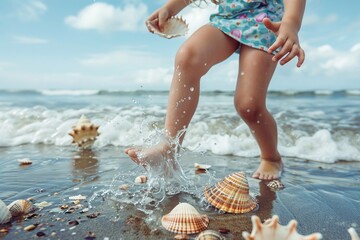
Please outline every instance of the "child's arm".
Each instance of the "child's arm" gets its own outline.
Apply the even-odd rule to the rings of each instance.
[[[284,15],[281,22],[273,22],[266,18],[263,22],[268,29],[272,31],[276,34],[277,38],[273,45],[269,48],[268,52],[271,53],[280,47],[280,51],[273,57],[273,61],[277,61],[281,59],[280,63],[282,66],[297,56],[298,58],[297,66],[300,67],[304,61],[305,57],[304,50],[300,46],[298,35],[301,25],[305,7],[306,0],[284,0]]]
[[[166,3],[160,8],[150,15],[146,22],[151,22],[153,26],[158,26],[159,30],[162,31],[163,29],[164,24],[170,17],[174,16],[191,3],[191,0],[168,0],[168,2]],[[148,30],[151,31],[151,29]]]

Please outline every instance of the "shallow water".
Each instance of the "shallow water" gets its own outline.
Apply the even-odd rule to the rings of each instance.
[[[263,182],[248,177],[251,193],[257,199],[259,206],[256,211],[244,214],[224,214],[209,206],[202,198],[202,191],[205,185],[211,184],[236,171],[244,171],[249,177],[258,165],[258,158],[242,158],[234,156],[221,156],[210,153],[197,153],[186,151],[181,156],[180,163],[191,186],[189,190],[159,198],[154,194],[148,192],[149,185],[134,184],[135,177],[147,173],[144,168],[137,166],[123,154],[121,148],[109,147],[82,152],[73,147],[61,147],[42,145],[23,145],[18,147],[1,148],[0,175],[2,180],[0,198],[7,204],[16,199],[33,197],[37,203],[43,201],[52,202],[51,206],[36,210],[41,214],[38,218],[8,224],[10,233],[1,235],[6,239],[28,239],[36,234],[40,229],[30,232],[22,231],[23,227],[34,222],[42,224],[42,231],[48,235],[54,232],[59,239],[82,239],[90,229],[95,233],[97,238],[124,239],[171,239],[175,235],[162,228],[160,219],[180,202],[189,202],[200,212],[208,215],[210,219],[209,229],[227,228],[231,232],[226,236],[230,239],[240,239],[242,231],[251,231],[251,215],[255,214],[264,220],[275,214],[279,215],[281,224],[285,226],[292,218],[298,221],[298,231],[305,235],[315,232],[321,232],[325,239],[350,239],[346,229],[352,226],[359,232],[360,218],[360,170],[359,162],[342,162],[334,164],[306,161],[302,159],[285,158],[286,170],[281,178],[286,188],[278,192],[271,191]],[[57,213],[49,213],[51,209],[70,202],[69,197],[81,194],[88,198],[81,203],[86,207],[90,207],[90,212],[98,212],[102,213],[96,219],[89,219],[77,211],[73,214]],[[212,165],[208,174],[195,174],[194,162],[204,163]],[[32,159],[34,164],[26,167],[19,166],[17,160],[25,157]],[[80,224],[73,228],[67,223],[73,219],[80,219]],[[131,187],[125,192],[118,187],[125,183]]]

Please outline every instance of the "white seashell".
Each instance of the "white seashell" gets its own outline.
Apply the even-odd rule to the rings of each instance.
[[[202,232],[194,239],[197,240],[225,240],[225,239],[221,234],[216,231],[212,230],[206,230]]]
[[[279,180],[274,180],[270,181],[267,185],[271,190],[276,191],[283,190],[281,189],[285,188],[284,184]]]
[[[34,205],[39,208],[44,208],[52,205],[54,203],[50,202],[43,201],[39,203],[35,203]]]
[[[23,199],[19,200],[16,200],[9,204],[7,208],[8,208],[13,218],[14,217],[21,216],[21,215],[25,215],[34,211],[35,211],[35,207],[34,206],[30,201]]]
[[[73,128],[69,135],[72,136],[74,145],[75,143],[79,147],[85,149],[89,148],[92,146],[96,139],[100,134],[98,131],[99,126],[92,124],[83,114],[76,125],[71,128]]]
[[[360,238],[354,228],[352,228],[352,227],[348,229],[348,231],[351,237],[351,240],[360,240]]]
[[[139,175],[141,176],[136,177],[134,181],[136,183],[146,183],[148,178],[146,177],[148,176],[143,175]]]
[[[314,233],[310,235],[304,236],[299,234],[296,230],[297,224],[297,220],[292,220],[285,226],[280,225],[278,221],[279,219],[277,215],[275,215],[270,219],[267,220],[262,224],[259,217],[254,215],[251,217],[253,228],[251,234],[245,231],[241,235],[247,240],[317,240],[322,239],[322,234],[318,233]]]
[[[195,163],[194,166],[196,169],[201,170],[206,170],[212,167],[210,166],[212,165],[203,164]]]
[[[32,164],[32,161],[28,158],[24,158],[16,160],[19,162],[19,165],[28,165]]]
[[[162,217],[161,221],[164,228],[171,232],[180,233],[191,234],[200,232],[206,229],[208,225],[209,221],[208,217],[206,215],[202,215],[191,205],[187,203],[179,203],[176,207],[167,214]]]
[[[1,200],[0,201],[0,224],[4,224],[9,222],[10,221],[12,216],[10,212],[5,203]]]
[[[146,23],[149,29],[154,33],[162,37],[170,39],[171,38],[182,36],[186,35],[189,29],[188,30],[188,25],[182,17],[173,17],[169,19],[168,19],[166,23],[164,25],[162,33],[156,26],[155,26],[150,22],[149,21]]]
[[[80,194],[81,195],[71,196],[68,198],[71,200],[85,200],[86,198],[86,196],[84,196]]]

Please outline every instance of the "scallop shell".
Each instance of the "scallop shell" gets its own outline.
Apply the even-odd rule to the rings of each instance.
[[[189,29],[188,30],[188,25],[182,17],[173,17],[169,19],[168,19],[166,23],[164,24],[163,31],[159,31],[157,27],[155,26],[150,22],[149,21],[146,23],[149,29],[154,33],[162,37],[170,39],[171,38],[182,36],[186,35]]]
[[[202,232],[197,236],[196,236],[195,240],[225,240],[225,239],[221,234],[216,231],[212,230],[206,230]]]
[[[162,217],[161,221],[164,228],[171,232],[180,233],[191,234],[200,232],[206,229],[208,225],[209,221],[208,217],[206,215],[202,215],[191,205],[187,203],[179,203],[172,211]]]
[[[0,201],[0,224],[4,224],[9,222],[10,221],[12,216],[10,212],[5,203],[1,200]]]
[[[284,185],[280,180],[273,180],[271,181],[266,185],[271,189],[271,190],[276,191],[282,190],[285,186]]]
[[[212,187],[206,187],[204,190],[204,195],[207,201],[212,205],[220,210],[230,213],[244,213],[249,212],[256,208],[257,204],[255,200],[249,194],[249,187],[248,182],[246,178],[245,173],[241,172],[236,172],[229,175],[224,178],[224,179],[217,183]]]
[[[16,200],[9,204],[7,208],[8,208],[13,218],[21,215],[25,215],[34,211],[35,211],[35,207],[34,206],[30,201],[23,199],[19,200]]]
[[[194,166],[196,169],[202,170],[206,170],[212,167],[210,166],[212,165],[203,164],[195,163]]]
[[[306,236],[300,235],[296,230],[297,224],[297,220],[292,220],[285,226],[280,225],[278,216],[274,215],[272,218],[267,220],[262,224],[259,217],[253,215],[251,219],[253,227],[251,234],[245,231],[242,234],[245,240],[317,240],[322,239],[322,234],[318,233],[314,233]]]
[[[348,229],[348,231],[351,237],[351,240],[360,240],[360,239],[357,233],[354,228],[353,229],[352,227]]]
[[[89,148],[92,146],[96,139],[100,134],[98,131],[99,126],[91,123],[89,119],[87,119],[83,114],[76,125],[71,128],[73,128],[69,135],[72,136],[74,145],[75,143],[79,147],[85,149]]]

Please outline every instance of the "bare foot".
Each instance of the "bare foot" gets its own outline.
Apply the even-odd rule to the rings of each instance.
[[[254,178],[264,180],[272,180],[280,178],[283,168],[283,163],[281,160],[275,161],[270,161],[262,159],[259,166],[252,176]]]
[[[133,161],[137,164],[140,165],[145,166],[149,164],[152,165],[157,163],[155,162],[159,162],[164,161],[165,158],[168,154],[169,148],[169,147],[163,144],[159,144],[150,148],[145,148],[143,149],[134,147],[126,148],[123,152],[128,155],[131,159]]]

